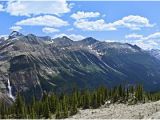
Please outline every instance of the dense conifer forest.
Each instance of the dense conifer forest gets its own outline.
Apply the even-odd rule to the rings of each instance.
[[[80,91],[74,89],[71,94],[66,94],[62,93],[61,95],[53,94],[48,94],[44,93],[42,99],[40,100],[35,100],[37,99],[33,96],[31,103],[26,103],[24,98],[23,98],[18,91],[15,102],[11,105],[8,105],[3,101],[0,102],[0,118],[3,119],[12,118],[19,119],[23,118],[32,119],[36,119],[45,118],[43,119],[52,118],[56,118],[58,119],[67,118],[77,113],[79,109],[86,109],[90,108],[91,109],[95,109],[106,103],[106,104],[121,103],[132,105],[132,104],[149,102],[152,101],[156,101],[160,99],[160,93],[148,93],[144,91],[142,86],[141,85],[133,86],[126,88],[120,85],[121,86],[114,87],[113,89],[109,89],[105,87],[100,87],[93,91],[86,90]]]

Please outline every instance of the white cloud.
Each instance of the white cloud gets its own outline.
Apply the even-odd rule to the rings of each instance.
[[[46,1],[28,1],[18,0],[14,1],[16,0],[11,0],[10,2],[9,0],[5,9],[5,11],[11,14],[11,15],[18,16],[29,16],[34,15],[47,14],[58,15],[64,13],[70,12],[71,7],[72,6],[65,1],[67,0],[62,0]]]
[[[84,39],[85,37],[81,35],[75,34],[66,34],[62,33],[64,34],[58,34],[53,37],[54,38],[66,36],[72,40],[76,41]]]
[[[8,39],[8,35],[0,35],[0,38],[4,38],[5,40]]]
[[[103,19],[102,19],[94,21],[90,21],[82,19],[77,21],[73,24],[78,28],[83,30],[94,31],[101,31],[110,30],[108,31],[112,30],[116,30],[117,29],[108,24],[107,25]]]
[[[133,44],[135,44],[139,46],[144,49],[160,49],[160,32],[156,32],[156,33],[151,34],[147,36],[140,35],[138,36],[142,36],[138,38],[137,36],[137,40],[134,36],[130,36],[129,39],[133,41],[129,41]]]
[[[131,43],[134,44],[135,44],[140,47],[144,49],[160,49],[159,46],[160,42],[159,41],[151,40],[137,40]]]
[[[146,37],[145,39],[156,39],[160,40],[160,32],[155,32],[157,33],[154,33]]]
[[[156,32],[156,33],[151,34],[147,36],[144,36],[139,34],[133,33],[125,36],[126,39],[137,39],[139,40],[142,39],[144,40],[155,39],[153,40],[158,39],[159,41],[160,37],[160,32]]]
[[[100,16],[100,13],[98,12],[90,12],[78,11],[78,12],[71,15],[72,18],[77,20],[87,18],[91,18]]]
[[[144,27],[152,27],[155,25],[151,24],[150,24],[149,20],[147,18],[140,16],[128,15],[130,16],[124,17],[120,20],[114,22],[110,24],[113,24],[111,25],[117,28],[120,27],[124,27],[128,28],[132,30],[139,30]]]
[[[140,16],[128,15],[130,16],[123,17],[123,18],[112,23],[107,23],[102,19],[101,19],[94,21],[90,21],[86,19],[82,19],[75,21],[74,25],[78,28],[83,29],[81,30],[97,31],[105,31],[109,30],[109,31],[113,30],[117,30],[119,28],[127,28],[131,30],[140,30],[141,28],[148,27],[152,27],[155,25],[151,24],[150,24],[149,20],[147,18]]]
[[[68,24],[68,22],[64,21],[61,19],[57,17],[49,15],[43,15],[45,16],[41,16],[30,18],[23,20],[20,21],[16,23],[16,25],[25,26],[43,26],[54,27],[58,27],[67,26]]]
[[[116,40],[104,40],[102,41],[109,42],[116,42]]]
[[[133,33],[132,34],[126,35],[125,38],[128,39],[142,39],[143,37],[144,36],[139,34]]]
[[[0,6],[0,11],[4,11],[3,5],[1,3]]]
[[[59,30],[54,28],[49,27],[45,27],[41,30],[45,33],[50,33],[59,32]]]
[[[20,26],[13,26],[9,28],[11,29],[9,30],[15,31],[19,31],[23,28]]]

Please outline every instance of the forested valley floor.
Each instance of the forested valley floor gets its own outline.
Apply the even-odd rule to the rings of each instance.
[[[34,96],[30,103],[26,102],[23,96],[22,97],[18,91],[18,93],[14,102],[12,105],[8,105],[4,102],[6,101],[1,101],[0,106],[0,118],[3,119],[7,119],[14,118],[19,119],[23,118],[32,119],[38,119],[45,118],[43,119],[54,118],[60,119],[65,118],[88,118],[84,115],[90,116],[89,118],[115,118],[119,116],[119,118],[143,118],[146,116],[150,116],[151,114],[152,113],[147,113],[147,110],[146,111],[144,117],[144,113],[140,113],[146,109],[150,110],[152,110],[152,112],[158,112],[160,108],[156,101],[160,100],[160,94],[159,92],[153,93],[146,92],[144,91],[142,86],[140,85],[127,87],[127,88],[120,85],[121,86],[114,87],[113,89],[109,89],[105,87],[100,87],[93,91],[89,90],[77,91],[79,90],[74,89],[72,93],[68,94],[64,93],[60,94],[50,94],[44,93],[44,94],[42,98],[43,99],[37,100]],[[105,111],[111,111],[109,112],[104,116]],[[154,101],[154,106],[150,105],[152,101],[153,103]],[[125,114],[129,114],[130,112],[131,114],[130,116],[126,116]],[[134,110],[137,110],[138,112],[134,112]],[[103,111],[97,111],[101,109]],[[143,106],[147,106],[148,107],[143,107]],[[97,113],[100,112],[101,114]],[[117,112],[115,110],[116,108]],[[118,112],[119,114],[116,113]]]

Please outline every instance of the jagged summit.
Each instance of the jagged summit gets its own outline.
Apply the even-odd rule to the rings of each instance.
[[[95,43],[99,41],[92,37],[88,37],[80,41],[84,44],[89,45],[90,45]]]
[[[63,47],[68,46],[69,46],[73,44],[74,41],[67,37],[68,36],[62,36],[64,37],[60,37],[52,39],[57,46],[65,46]]]
[[[42,40],[47,41],[51,41],[53,39],[49,36],[41,36],[43,37],[38,37]]]
[[[17,31],[12,31],[14,32],[11,32],[10,36],[9,34],[9,39],[15,38],[21,36],[25,36],[23,34]]]
[[[34,34],[29,34],[26,36],[35,37],[37,36]]]
[[[140,50],[142,49],[139,47],[140,46],[129,44],[129,43],[125,43],[135,49]]]
[[[71,40],[71,39],[66,36],[62,36],[62,39]]]

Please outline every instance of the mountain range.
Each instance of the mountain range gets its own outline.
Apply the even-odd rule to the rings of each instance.
[[[38,98],[41,98],[44,92],[54,92],[58,93],[65,92],[69,92],[75,88],[77,88],[81,90],[85,89],[89,89],[91,90],[103,85],[109,87],[113,87],[120,84],[127,86],[139,84],[143,85],[145,90],[150,91],[156,91],[160,90],[160,50],[144,50],[136,45],[132,45],[127,43],[109,42],[100,41],[90,37],[84,39],[79,41],[75,41],[65,36],[52,39],[52,38],[47,36],[43,37],[39,37],[33,34],[24,35],[18,32],[14,31],[6,38],[8,39],[0,38],[0,99],[7,99],[9,91],[8,80],[9,80],[13,96],[15,96],[18,91],[22,93],[27,100],[31,99],[31,96],[34,95]]]

